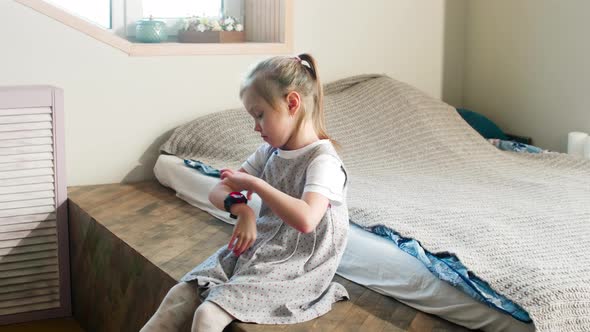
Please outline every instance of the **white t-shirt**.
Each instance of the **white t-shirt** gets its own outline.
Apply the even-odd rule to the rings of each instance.
[[[346,176],[338,159],[330,155],[322,154],[313,159],[308,166],[306,174],[306,182],[304,188],[304,192],[314,192],[322,194],[330,200],[333,205],[340,205],[343,200],[343,192]],[[266,159],[266,153],[270,147],[265,143],[258,148],[241,166],[249,174],[259,177],[264,169]],[[288,159],[293,159],[298,157],[320,144],[331,144],[328,139],[317,141],[297,150],[284,150],[278,149],[277,157]]]

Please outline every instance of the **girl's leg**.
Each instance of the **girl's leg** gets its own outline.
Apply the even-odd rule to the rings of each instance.
[[[191,317],[200,302],[196,283],[191,283],[181,282],[172,287],[165,297],[157,311],[140,331],[141,332],[163,331],[178,332],[181,328]]]
[[[208,301],[204,301],[197,309],[195,312],[192,325],[191,332],[222,332],[224,328],[232,322],[235,318],[213,302]]]

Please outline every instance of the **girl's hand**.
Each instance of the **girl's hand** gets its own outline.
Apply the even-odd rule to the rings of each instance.
[[[222,183],[226,184],[235,191],[247,191],[247,199],[251,199],[252,194],[254,191],[254,186],[258,178],[247,173],[238,171],[234,171],[230,169],[222,169],[220,172]]]
[[[239,204],[232,207],[232,212],[238,216],[238,218],[231,238],[228,245],[228,249],[233,251],[236,256],[240,256],[244,252],[250,248],[255,241],[257,236],[256,225],[256,217],[253,210],[245,204]]]

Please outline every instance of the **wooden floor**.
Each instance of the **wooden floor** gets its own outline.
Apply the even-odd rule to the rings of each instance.
[[[124,323],[130,331],[142,325],[153,312],[169,287],[187,272],[229,241],[232,227],[189,205],[178,199],[172,191],[154,182],[125,185],[121,184],[73,187],[69,188],[69,201],[73,290],[74,314],[82,326],[91,331],[107,331]],[[364,287],[337,276],[335,280],[343,284],[351,296],[350,300],[337,303],[330,313],[306,323],[291,325],[262,325],[238,323],[232,325],[226,330],[237,331],[417,331],[427,332],[468,331],[463,328],[433,316],[420,312],[389,297],[383,296]],[[86,283],[95,285],[89,294],[80,295],[76,288],[84,288]],[[96,325],[108,318],[113,324],[109,327]],[[129,312],[130,308],[144,311],[139,313]],[[109,299],[103,300],[98,298],[102,294]],[[139,299],[139,302],[130,303],[130,299]],[[140,284],[140,280],[150,280],[144,284]],[[100,306],[108,306],[102,312]],[[87,300],[94,303],[81,303]]]
[[[76,321],[72,318],[62,318],[60,319],[55,319],[43,320],[31,322],[15,324],[12,325],[0,326],[0,332],[85,332]]]

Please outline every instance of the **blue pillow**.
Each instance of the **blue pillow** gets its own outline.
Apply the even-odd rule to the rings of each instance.
[[[503,140],[510,140],[498,126],[490,120],[484,116],[478,113],[469,110],[463,109],[457,109],[458,112],[465,121],[480,134],[486,139],[493,138],[497,138]]]

